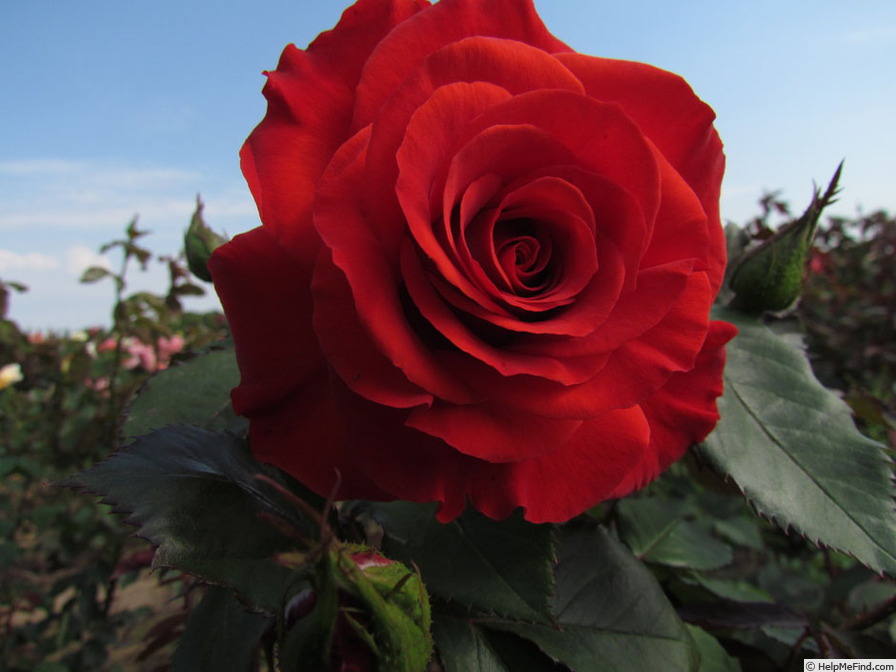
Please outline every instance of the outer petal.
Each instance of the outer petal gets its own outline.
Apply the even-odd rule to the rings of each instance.
[[[539,458],[508,465],[503,472],[491,473],[485,470],[474,472],[471,481],[471,499],[474,506],[487,515],[497,518],[507,517],[518,505],[524,507],[524,517],[532,523],[564,522],[612,496],[619,482],[644,455],[649,437],[649,425],[640,408],[634,407],[608,413],[582,424],[577,432],[554,452]]]
[[[364,67],[370,55],[388,33],[415,14],[430,7],[430,0],[357,0],[352,6],[346,9],[336,27],[319,35],[308,48],[308,52],[352,89],[356,87]]]
[[[428,5],[427,0],[361,0],[345,11],[336,28],[322,34],[303,52],[291,44],[284,50],[276,71],[268,73],[268,81],[263,91],[268,101],[268,114],[250,136],[241,152],[242,169],[255,199],[264,225],[271,228],[277,238],[298,254],[308,253],[306,260],[316,257],[309,217],[315,184],[333,153],[348,136],[356,86],[363,66],[371,52],[387,33],[400,23]]]
[[[715,401],[723,392],[722,374],[725,362],[725,344],[736,335],[737,329],[731,324],[716,321],[711,323],[709,334],[693,369],[674,374],[662,389],[641,405],[650,424],[650,447],[640,464],[626,476],[612,496],[621,497],[642,487],[654,479],[671,464],[680,458],[689,447],[702,441],[712,431],[719,418]]]
[[[368,399],[387,406],[402,408],[432,404],[433,396],[408,380],[401,370],[379,350],[353,308],[353,298],[351,290],[342,271],[334,265],[328,252],[323,252],[319,259],[312,286],[315,298],[314,325],[329,363],[352,390]]]
[[[649,440],[649,425],[639,407],[611,412],[581,426],[568,440],[540,458],[508,463],[493,463],[463,455],[440,440],[403,425],[404,413],[377,407],[339,386],[336,391],[351,453],[359,468],[393,498],[422,502],[439,501],[438,519],[446,523],[462,513],[470,500],[475,508],[495,519],[502,519],[519,507],[526,509],[525,518],[534,522],[558,522],[567,520],[610,496],[622,478],[640,462]]]
[[[392,499],[391,495],[373,483],[348,449],[343,430],[343,419],[339,415],[330,390],[332,374],[325,368],[321,368],[298,389],[282,398],[280,402],[250,415],[250,442],[253,453],[259,460],[271,463],[290,474],[321,496],[333,495],[337,498]]]
[[[353,128],[358,129],[371,122],[391,91],[397,87],[427,55],[445,45],[473,36],[489,36],[519,41],[552,53],[570,49],[550,34],[536,13],[532,0],[443,0],[435,5],[402,23],[381,42],[366,64],[358,88]]]
[[[699,100],[685,80],[675,74],[641,63],[600,58],[574,53],[557,54],[557,58],[579,77],[589,95],[599,100],[618,102],[694,191],[702,204],[710,225],[710,260],[713,264],[710,278],[717,291],[724,273],[725,261],[725,242],[720,223],[719,200],[725,161],[721,141],[713,125],[715,114],[709,106]]]
[[[431,403],[432,396],[408,380],[398,365],[379,349],[355,308],[356,300],[345,274],[334,262],[334,254],[350,271],[351,277],[361,276],[365,280],[359,289],[363,299],[370,296],[363,291],[372,288],[376,303],[374,311],[391,315],[395,312],[384,307],[398,302],[391,272],[384,264],[380,246],[358,211],[357,190],[350,189],[361,177],[369,131],[368,126],[343,144],[331,161],[320,187],[318,225],[322,228],[326,241],[335,248],[322,250],[317,259],[311,287],[314,298],[314,327],[329,364],[353,390],[371,400],[395,407],[407,407]],[[344,223],[356,221],[358,226],[348,227]],[[404,322],[404,316],[398,312],[398,319]]]
[[[642,260],[642,267],[647,268],[687,259],[694,260],[694,271],[708,271],[714,291],[718,288],[717,266],[716,260],[711,258],[708,228],[720,228],[708,223],[704,209],[692,190],[662,155],[657,153],[657,162],[660,167],[662,187],[662,199],[650,244]]]
[[[705,340],[708,329],[708,315],[713,296],[705,273],[694,273],[690,277],[686,288],[665,317],[658,325],[614,351],[605,368],[585,386],[594,395],[593,403],[612,407],[642,402],[663,385],[674,373],[691,370]]]
[[[351,300],[337,302],[318,310],[318,331],[331,334],[334,329],[361,327],[352,331],[356,338],[368,341],[360,350],[381,353],[376,363],[370,360],[371,369],[357,369],[365,361],[337,344],[344,341],[344,335],[333,342],[334,348],[327,352],[336,370],[351,387],[357,381],[356,391],[385,402],[360,376],[382,369],[383,360],[402,371],[409,384],[402,386],[381,384],[381,393],[389,386],[390,405],[406,407],[422,402],[421,392],[464,403],[471,400],[470,393],[450,372],[443,369],[429,346],[414,329],[406,313],[395,272],[374,233],[360,203],[358,185],[362,179],[368,131],[361,131],[341,148],[319,184],[313,222],[331,252],[333,264],[341,270],[351,289]],[[320,275],[315,278],[317,292],[324,296],[341,295],[337,284],[342,280],[322,266]],[[404,401],[397,401],[397,394],[404,396]]]
[[[347,135],[352,99],[348,86],[315,67],[314,59],[290,45],[284,52],[277,71],[271,74],[263,91],[269,102],[267,115],[250,136],[241,150],[241,167],[254,197],[263,223],[281,243],[308,264],[316,257],[318,245],[310,217],[315,185],[333,153]]]
[[[236,413],[252,415],[278,403],[300,386],[324,364],[311,323],[312,301],[310,290],[310,270],[299,265],[276,242],[267,229],[257,228],[231,240],[213,252],[209,265],[216,289],[224,307],[236,346],[236,352],[241,374],[241,385],[232,392]]]
[[[446,404],[437,404],[431,408],[416,409],[407,420],[407,425],[442,439],[453,448],[464,454],[490,462],[516,462],[530,459],[554,452],[557,445],[565,443],[583,423],[579,419],[561,419],[514,411],[499,404],[479,404],[465,407]]]

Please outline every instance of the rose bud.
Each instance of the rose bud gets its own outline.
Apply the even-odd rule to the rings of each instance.
[[[737,263],[732,272],[729,285],[735,296],[734,305],[744,310],[757,312],[785,310],[800,296],[806,271],[806,263],[821,213],[826,206],[833,202],[842,168],[841,162],[823,197],[817,189],[811,203],[802,216],[784,226],[771,237],[747,252]]]
[[[709,318],[726,267],[726,244],[718,210],[724,158],[712,111],[679,76],[647,65],[577,54],[548,31],[529,0],[360,0],[304,51],[290,44],[266,82],[267,115],[241,149],[242,168],[259,209],[261,226],[218,248],[208,264],[232,331],[242,380],[232,394],[234,409],[250,421],[250,442],[256,458],[276,465],[322,496],[331,494],[341,473],[336,499],[438,501],[438,520],[451,521],[470,506],[497,520],[520,508],[530,522],[564,522],[606,499],[621,497],[647,484],[715,427],[727,343],[736,328]]]
[[[285,624],[289,631],[281,648],[281,665],[290,661],[320,661],[321,668],[342,672],[417,672],[425,668],[433,647],[430,631],[431,618],[428,596],[418,574],[368,548],[336,546],[318,563],[314,578],[315,590],[303,590],[286,605]]]
[[[203,203],[197,197],[197,206],[184,237],[185,252],[189,269],[197,277],[207,282],[212,281],[207,265],[213,251],[228,241],[228,239],[216,233],[206,225],[202,217]]]

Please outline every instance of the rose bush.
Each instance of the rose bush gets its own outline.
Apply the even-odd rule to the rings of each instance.
[[[730,325],[708,319],[726,264],[718,205],[724,158],[711,111],[680,77],[650,66],[577,54],[547,32],[529,0],[360,0],[304,51],[290,44],[264,87],[269,112],[242,148],[242,165],[263,225],[216,249],[209,266],[233,333],[242,381],[232,394],[234,408],[249,418],[251,450],[326,495],[340,482],[337,497],[439,502],[439,519],[453,519],[469,504],[497,519],[521,506],[530,521],[564,521],[607,498],[620,497],[646,484],[713,429]]]

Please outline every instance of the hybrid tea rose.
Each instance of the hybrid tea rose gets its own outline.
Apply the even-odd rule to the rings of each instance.
[[[318,493],[329,494],[341,476],[337,497],[438,502],[439,520],[451,520],[469,505],[497,519],[521,507],[530,522],[565,521],[605,499],[619,497],[645,485],[713,429],[725,350],[735,328],[708,318],[725,268],[725,244],[718,211],[724,159],[712,112],[680,77],[650,66],[577,54],[549,33],[527,0],[360,0],[304,51],[290,44],[264,87],[269,111],[241,150],[242,167],[258,207],[262,225],[215,250],[209,266],[233,332],[242,383],[231,393],[235,410],[250,419],[250,444],[256,456],[292,474]]]

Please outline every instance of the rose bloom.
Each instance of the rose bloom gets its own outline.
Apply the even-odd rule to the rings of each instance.
[[[21,365],[17,363],[11,363],[0,367],[0,390],[13,385],[23,380],[24,378],[22,374]]]
[[[564,521],[608,498],[621,497],[646,484],[713,429],[726,344],[735,328],[708,318],[725,268],[725,243],[718,210],[724,158],[711,111],[680,77],[650,66],[577,54],[547,31],[528,0],[360,0],[304,51],[290,44],[264,87],[269,111],[241,150],[242,168],[258,206],[262,225],[216,250],[209,265],[235,339],[241,382],[231,395],[236,411],[249,417],[251,450],[324,495],[341,479],[336,497],[439,502],[438,519],[451,521],[469,504],[492,518],[503,518],[520,506],[530,522]]]

